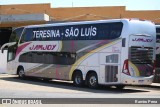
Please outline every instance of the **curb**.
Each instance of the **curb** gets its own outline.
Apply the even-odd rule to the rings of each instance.
[[[160,89],[160,83],[153,83],[149,86],[154,87],[159,87]]]

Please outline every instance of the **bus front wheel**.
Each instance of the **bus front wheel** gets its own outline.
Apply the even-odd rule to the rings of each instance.
[[[18,71],[19,78],[24,78],[25,76],[24,69],[20,68]]]

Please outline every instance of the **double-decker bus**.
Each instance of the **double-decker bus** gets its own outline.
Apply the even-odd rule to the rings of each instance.
[[[26,76],[29,76],[46,79],[52,79],[72,81],[77,86],[81,86],[85,84],[91,88],[95,88],[99,85],[106,85],[115,86],[118,88],[124,88],[125,85],[147,85],[152,83],[154,75],[155,65],[156,35],[156,31],[155,26],[152,22],[144,20],[132,19],[113,19],[109,20],[84,21],[76,22],[72,22],[58,23],[26,26],[15,29],[12,33],[10,38],[10,42],[2,46],[2,51],[4,47],[8,46],[8,74],[18,74],[22,78]]]

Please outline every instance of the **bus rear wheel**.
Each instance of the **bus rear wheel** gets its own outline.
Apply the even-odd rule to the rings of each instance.
[[[87,86],[88,84],[89,88],[96,89],[98,86],[98,81],[97,74],[96,73],[92,73],[90,74],[89,75],[87,81]]]
[[[80,72],[75,72],[73,76],[73,83],[74,85],[79,87],[83,86],[84,82],[83,80],[82,73]]]
[[[24,78],[25,76],[24,69],[20,68],[18,71],[19,78]]]

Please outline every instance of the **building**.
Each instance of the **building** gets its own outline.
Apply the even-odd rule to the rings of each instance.
[[[38,24],[45,23],[48,21],[70,21],[89,20],[95,20],[121,18],[134,18],[145,19],[150,20],[156,23],[156,24],[160,24],[160,10],[150,11],[129,11],[125,9],[125,6],[121,6],[105,7],[81,7],[61,8],[51,8],[50,4],[24,4],[22,5],[0,5],[0,27],[15,27],[33,24]]]
[[[129,11],[125,9],[125,6],[102,7],[81,7],[61,8],[51,8],[51,5],[49,4],[25,4],[21,5],[0,5],[0,35],[5,35],[5,37],[3,37],[3,41],[0,41],[0,45],[8,41],[9,36],[12,30],[12,28],[22,26],[36,24],[40,24],[63,21],[72,21],[91,20],[100,20],[107,19],[126,18],[136,18],[150,20],[156,23],[156,24],[160,24],[160,10],[150,11]]]

